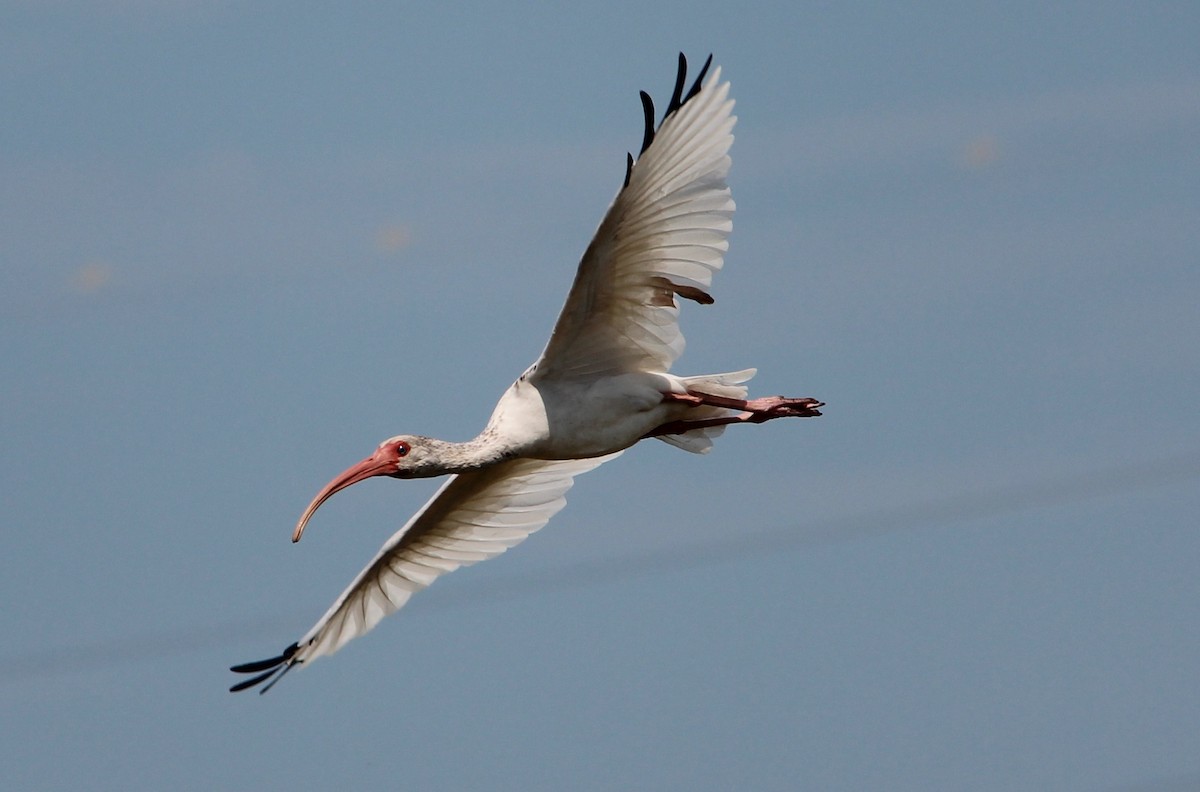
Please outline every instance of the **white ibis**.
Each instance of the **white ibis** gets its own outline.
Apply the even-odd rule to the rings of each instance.
[[[712,274],[722,267],[734,206],[726,180],[735,116],[719,67],[705,83],[712,56],[685,94],[686,60],[681,53],[673,94],[657,131],[651,97],[641,92],[646,129],[637,161],[629,154],[624,182],[583,256],[574,281],[545,350],[501,397],[490,420],[476,439],[459,443],[401,434],[383,441],[372,454],[331,481],[303,512],[292,537],[297,542],[315,511],[334,493],[370,477],[418,478],[451,475],[430,501],[388,541],[314,626],[276,658],[233,666],[231,671],[256,675],[230,688],[236,692],[264,683],[263,693],[292,667],[332,653],[371,628],[444,573],[498,555],[545,525],[560,508],[575,476],[605,463],[643,438],[656,437],[690,452],[705,453],[728,424],[760,423],[777,418],[818,416],[822,402],[809,398],[770,397],[747,400],[744,384],[756,370],[688,377],[668,373],[685,345],[678,327],[678,298],[709,305]]]

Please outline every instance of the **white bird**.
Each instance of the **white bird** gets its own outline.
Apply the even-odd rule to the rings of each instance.
[[[735,116],[718,67],[704,83],[712,56],[685,94],[686,60],[681,53],[674,92],[656,132],[652,99],[641,92],[646,129],[637,161],[629,154],[624,182],[583,256],[567,299],[544,352],[501,397],[485,429],[473,440],[457,443],[408,434],[383,440],[372,455],[332,480],[305,509],[292,535],[295,542],[318,507],[337,491],[373,476],[412,478],[452,475],[423,508],[393,535],[314,626],[276,658],[233,666],[231,671],[256,675],[230,688],[236,692],[265,682],[264,693],[290,668],[332,653],[370,629],[441,575],[502,553],[545,525],[563,506],[574,477],[613,458],[643,438],[656,437],[690,452],[706,453],[726,425],[818,415],[822,403],[812,398],[745,398],[754,369],[685,378],[668,372],[685,345],[678,327],[677,297],[709,305],[712,274],[722,267],[734,206],[726,180]]]

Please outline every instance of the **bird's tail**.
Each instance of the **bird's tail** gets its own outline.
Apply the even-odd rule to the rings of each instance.
[[[758,371],[752,368],[734,372],[680,378],[688,391],[736,399],[745,399],[749,390],[743,383],[749,381]],[[712,448],[714,439],[723,433],[725,425],[695,429],[679,434],[657,435],[658,439],[687,451],[701,454],[708,453]],[[723,417],[735,411],[724,408],[703,406],[694,408],[689,413],[689,419],[699,420]]]

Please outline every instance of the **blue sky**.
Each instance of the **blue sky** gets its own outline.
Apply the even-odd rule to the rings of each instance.
[[[1200,11],[1194,3],[934,4],[633,4],[404,7],[390,2],[333,6],[176,0],[0,4],[0,376],[4,518],[0,765],[13,788],[156,789],[390,787],[449,789],[1170,790],[1200,784],[1200,630],[1200,417],[1200,222]],[[543,532],[501,559],[448,576],[364,639],[288,678],[265,697],[227,694],[229,664],[269,655],[300,635],[434,485],[376,480],[329,502],[298,547],[287,541],[296,516],[320,486],[387,436],[406,431],[464,440],[480,429],[501,391],[540,351],[583,250],[641,137],[640,88],[666,100],[678,50],[722,64],[738,106],[731,181],[739,213],[713,307],[686,306],[681,374],[760,367],[754,391],[823,398],[825,417],[729,431],[707,458],[650,442],[578,480],[567,507]]]

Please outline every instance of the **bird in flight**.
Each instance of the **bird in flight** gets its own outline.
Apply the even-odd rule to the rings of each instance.
[[[261,685],[264,693],[292,667],[332,653],[370,629],[441,575],[502,553],[545,525],[563,506],[574,477],[612,459],[642,439],[654,437],[693,453],[706,453],[727,425],[820,415],[817,399],[774,396],[748,400],[745,384],[756,370],[683,377],[669,372],[685,343],[678,326],[679,299],[709,305],[712,275],[722,266],[735,205],[726,182],[735,116],[719,66],[706,81],[712,55],[685,92],[687,64],[681,52],[673,93],[657,129],[653,101],[643,91],[644,135],[638,158],[628,155],[623,184],[584,254],[563,308],[542,355],[503,393],[485,429],[471,441],[449,442],[417,435],[397,435],[382,442],[369,457],[350,467],[317,494],[298,521],[291,539],[298,541],[316,510],[334,493],[370,477],[419,478],[450,475],[433,497],[392,537],[304,636],[271,659],[232,666],[232,672],[254,675],[230,688],[234,692]]]

